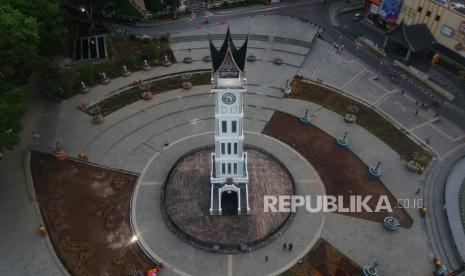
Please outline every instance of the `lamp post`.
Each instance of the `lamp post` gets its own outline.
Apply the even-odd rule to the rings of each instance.
[[[304,116],[301,116],[300,115],[299,120],[302,124],[306,125],[310,124],[310,121],[311,123],[309,116],[308,118],[308,113],[309,109],[306,109],[305,114]]]
[[[93,9],[92,0],[85,0],[84,2],[84,6],[81,6],[79,9],[81,12],[86,14],[91,26],[91,29],[95,29],[95,24],[93,18]]]

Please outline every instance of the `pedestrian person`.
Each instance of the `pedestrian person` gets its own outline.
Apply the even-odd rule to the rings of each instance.
[[[285,242],[283,245],[283,250],[285,250],[287,246],[287,244]]]
[[[291,250],[292,252],[293,246],[293,244],[291,243],[289,243],[289,248],[288,246],[290,252]]]
[[[265,256],[265,260],[266,262],[270,259],[269,258],[268,256]]]
[[[416,192],[415,194],[417,195],[420,194],[421,190],[421,188],[419,188]]]
[[[426,144],[431,145],[431,137],[430,139],[429,137],[425,139]]]

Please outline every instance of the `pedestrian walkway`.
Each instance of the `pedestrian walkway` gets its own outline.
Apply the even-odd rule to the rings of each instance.
[[[0,275],[9,275],[13,276],[20,275],[68,275],[56,256],[53,248],[48,239],[39,233],[39,224],[43,222],[35,199],[34,191],[24,170],[27,160],[25,154],[30,145],[41,146],[40,142],[42,138],[38,133],[41,124],[48,120],[49,126],[43,133],[45,138],[50,131],[54,132],[53,123],[53,114],[48,114],[48,105],[53,104],[44,99],[40,92],[33,88],[39,86],[35,83],[30,85],[30,93],[26,95],[25,103],[27,112],[22,121],[23,129],[20,135],[22,142],[12,151],[5,153],[0,163],[0,216],[2,220],[0,236]]]
[[[166,262],[168,268],[162,273],[166,275],[200,274],[204,268],[207,274],[250,275],[274,274],[282,271],[297,261],[299,257],[310,249],[314,239],[320,236],[326,239],[341,251],[361,265],[379,262],[379,273],[385,275],[398,275],[400,271],[406,275],[428,275],[432,272],[431,256],[436,254],[436,244],[431,248],[423,222],[417,209],[406,209],[414,221],[411,229],[401,229],[395,233],[387,232],[380,223],[333,214],[326,215],[326,221],[305,226],[316,218],[302,214],[278,240],[261,249],[248,254],[231,256],[217,255],[200,251],[186,245],[169,232],[157,212],[159,187],[172,163],[186,150],[211,143],[214,116],[213,95],[209,94],[209,86],[197,86],[190,90],[174,90],[157,95],[150,101],[140,101],[125,107],[105,117],[105,121],[99,125],[92,124],[90,116],[76,109],[80,102],[95,102],[132,83],[133,79],[146,79],[180,71],[210,68],[210,64],[202,61],[208,41],[204,40],[190,43],[192,49],[198,48],[203,51],[191,52],[194,64],[177,63],[167,68],[154,68],[147,72],[134,72],[130,77],[114,79],[110,84],[93,87],[88,94],[78,95],[61,104],[55,134],[33,145],[50,149],[54,139],[62,139],[64,147],[70,156],[76,156],[81,152],[87,154],[92,162],[143,174],[137,196],[142,196],[133,210],[138,232],[144,235],[141,242],[147,249],[151,256]],[[247,63],[249,91],[245,99],[245,122],[246,140],[269,150],[296,168],[295,174],[303,193],[312,193],[316,188],[312,171],[291,149],[262,135],[261,131],[276,110],[300,117],[308,108],[314,125],[334,137],[340,137],[348,128],[351,149],[368,167],[383,159],[381,180],[395,197],[412,201],[421,197],[415,193],[423,185],[421,176],[407,171],[404,163],[396,152],[366,130],[357,125],[347,125],[339,115],[313,103],[284,97],[280,89],[293,75],[302,74],[310,80],[316,76],[336,90],[375,108],[398,126],[406,130],[419,141],[430,141],[430,146],[442,159],[455,154],[464,142],[464,130],[444,118],[438,119],[429,112],[421,110],[416,115],[415,100],[401,93],[400,89],[381,77],[375,80],[376,70],[359,61],[346,52],[338,53],[324,41],[319,40],[310,48],[300,46],[284,48],[272,38],[279,37],[311,42],[313,28],[298,20],[276,16],[257,16],[248,20],[230,21],[233,34],[252,26],[250,35],[267,35],[269,40],[254,40],[251,49],[259,58],[253,63]],[[16,265],[25,259],[29,260],[23,268],[27,275],[62,275],[48,244],[37,235],[36,226],[41,218],[34,214],[34,203],[28,196],[22,169],[21,153],[32,139],[29,133],[23,133],[25,141],[0,164],[2,196],[1,211],[7,222],[3,228],[1,244],[11,245],[1,248],[0,274],[19,275]],[[26,129],[38,129],[38,117],[50,122],[37,131],[39,135],[48,133],[54,127],[53,114],[47,114],[36,104],[27,120]],[[178,59],[186,54],[186,45],[174,43],[173,48]],[[295,249],[283,258],[282,243],[292,241]],[[226,26],[218,26],[202,33],[223,34]],[[269,61],[279,56],[288,64],[276,65]],[[443,194],[427,189],[425,196],[435,195],[434,201]],[[195,29],[173,37],[191,36],[198,33]],[[427,217],[427,225],[432,223],[433,217]],[[164,147],[164,141],[170,141],[170,146]],[[138,212],[138,207],[151,212]],[[443,205],[437,204],[430,208],[436,209]],[[266,265],[264,256],[270,256]]]

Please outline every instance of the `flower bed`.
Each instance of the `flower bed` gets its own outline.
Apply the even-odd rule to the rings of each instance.
[[[120,109],[141,99],[141,88],[137,87],[133,87],[123,92],[116,94],[105,99],[104,99],[96,104],[100,107],[100,111],[103,116],[106,116]],[[154,95],[167,91],[181,88],[184,81],[181,76],[177,76],[153,81],[147,89]],[[211,74],[209,73],[199,73],[191,75],[189,81],[194,85],[205,85],[210,83]],[[95,109],[95,105],[87,108],[85,110],[86,113],[93,115]]]
[[[408,161],[412,153],[415,152],[420,154],[424,157],[421,164],[425,166],[430,162],[432,157],[431,153],[420,146],[411,139],[402,131],[381,115],[371,108],[361,104],[356,101],[329,89],[315,84],[309,83],[299,80],[295,80],[292,93],[285,97],[295,98],[310,101],[318,104],[343,116],[347,113],[347,107],[353,105],[358,105],[359,109],[357,113],[357,118],[356,123],[364,128],[380,139],[399,154],[403,158]]]

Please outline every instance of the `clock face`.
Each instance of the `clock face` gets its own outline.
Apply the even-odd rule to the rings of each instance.
[[[224,95],[223,93],[222,99],[223,103],[227,105],[230,105],[235,103],[236,101],[236,96],[234,94],[230,93],[225,93]]]

